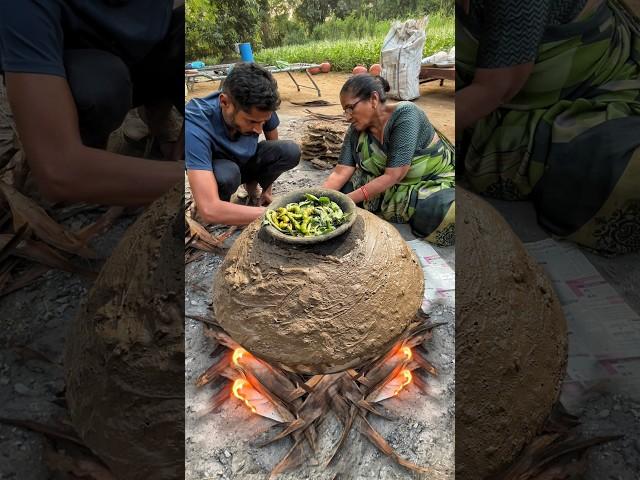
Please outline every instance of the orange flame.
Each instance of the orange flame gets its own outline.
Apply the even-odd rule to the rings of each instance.
[[[250,383],[244,379],[240,378],[235,380],[232,389],[233,395],[240,400],[254,413],[256,413],[256,410],[250,403],[242,394],[241,390]],[[235,351],[233,356],[235,357]]]
[[[412,352],[410,348],[411,347],[405,346],[402,349],[402,351],[405,355],[407,357],[407,361],[411,361],[412,357]]]
[[[402,383],[396,390],[394,393],[394,396],[398,395],[402,389],[403,390],[412,380],[412,376],[411,372],[407,369],[405,369],[400,372],[401,373],[397,376],[400,377],[404,376],[404,379]]]
[[[238,367],[240,367],[239,359],[249,352],[244,349],[240,347],[236,349],[235,348],[232,358],[233,363]]]

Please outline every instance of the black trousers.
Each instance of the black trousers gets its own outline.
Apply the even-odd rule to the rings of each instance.
[[[80,132],[84,144],[96,148],[104,148],[111,132],[118,128],[131,108],[142,105],[150,105],[168,102],[172,103],[180,112],[184,111],[184,5],[173,11],[169,32],[165,38],[138,64],[128,65],[119,57],[112,52],[95,48],[73,48],[65,50],[64,59],[67,78],[78,111]]]
[[[249,161],[242,165],[228,159],[212,159],[213,171],[217,182],[220,200],[228,201],[233,194],[241,184],[256,181],[264,189],[268,188],[283,172],[293,169],[299,162],[301,153],[299,146],[294,142],[277,140],[275,141],[263,141],[258,144],[257,152]]]

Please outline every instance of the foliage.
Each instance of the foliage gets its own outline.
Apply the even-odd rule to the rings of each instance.
[[[185,4],[185,17],[186,57],[192,59],[207,56],[225,57],[233,54],[235,43],[250,42],[258,49],[261,45],[261,24],[265,22],[269,13],[269,5],[268,0],[227,0],[223,1],[201,0],[187,0]]]
[[[256,61],[267,64],[273,64],[277,61],[285,61],[291,63],[320,63],[328,60],[332,65],[332,70],[343,71],[351,71],[355,65],[362,64],[369,65],[379,62],[381,45],[391,23],[383,21],[372,24],[372,35],[360,35],[369,24],[362,20],[368,17],[360,17],[357,22],[351,23],[347,17],[343,23],[335,22],[330,27],[328,22],[324,24],[321,31],[316,34],[318,38],[326,38],[330,40],[318,40],[305,43],[301,45],[288,45],[260,50],[255,54]],[[427,37],[423,53],[426,56],[439,50],[447,50],[454,45],[455,37],[454,18],[441,15],[435,15],[430,20],[427,30]]]
[[[232,61],[239,57],[234,51],[234,44],[241,42],[251,42],[258,60],[276,58],[287,61],[293,58],[301,58],[302,52],[315,54],[303,60],[309,62],[321,57],[333,58],[335,62],[347,65],[358,59],[366,58],[368,63],[379,54],[364,53],[379,48],[379,44],[388,30],[393,19],[416,18],[428,13],[430,17],[426,50],[431,53],[439,46],[453,46],[453,16],[454,0],[187,0],[186,5],[186,39],[188,59],[203,59],[217,63],[223,60]],[[274,51],[270,49],[300,44],[299,48]],[[344,46],[354,54],[336,52]],[[321,41],[331,40],[335,44],[331,48]],[[344,40],[358,40],[353,46]]]

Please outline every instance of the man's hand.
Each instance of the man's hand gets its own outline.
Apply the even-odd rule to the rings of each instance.
[[[50,75],[13,73],[7,72],[5,76],[8,97],[27,160],[37,185],[42,194],[56,201],[97,203],[109,205],[138,206],[150,203],[183,179],[184,162],[161,162],[120,155],[84,146],[81,140],[75,103],[66,79]]]
[[[236,204],[221,200],[219,196],[217,183],[213,172],[208,170],[188,170],[187,174],[189,182],[199,214],[207,222],[213,224],[238,225],[247,225],[259,217],[264,213],[265,209],[261,207],[256,207]]]
[[[259,198],[258,202],[258,206],[262,207],[266,207],[272,203],[272,186],[267,187],[269,188],[263,190],[262,193]]]

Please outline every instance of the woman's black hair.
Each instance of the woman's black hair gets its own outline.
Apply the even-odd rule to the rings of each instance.
[[[387,99],[386,92],[390,91],[390,85],[382,76],[375,76],[368,73],[364,73],[362,74],[354,75],[346,81],[341,90],[339,95],[347,94],[359,99],[365,99],[370,98],[373,92],[377,92],[381,103],[384,103]]]
[[[254,107],[263,111],[276,111],[280,104],[280,99],[277,88],[277,84],[272,74],[268,70],[253,63],[242,62],[234,65],[228,74],[220,90],[229,96],[236,107],[243,111],[248,112]]]

